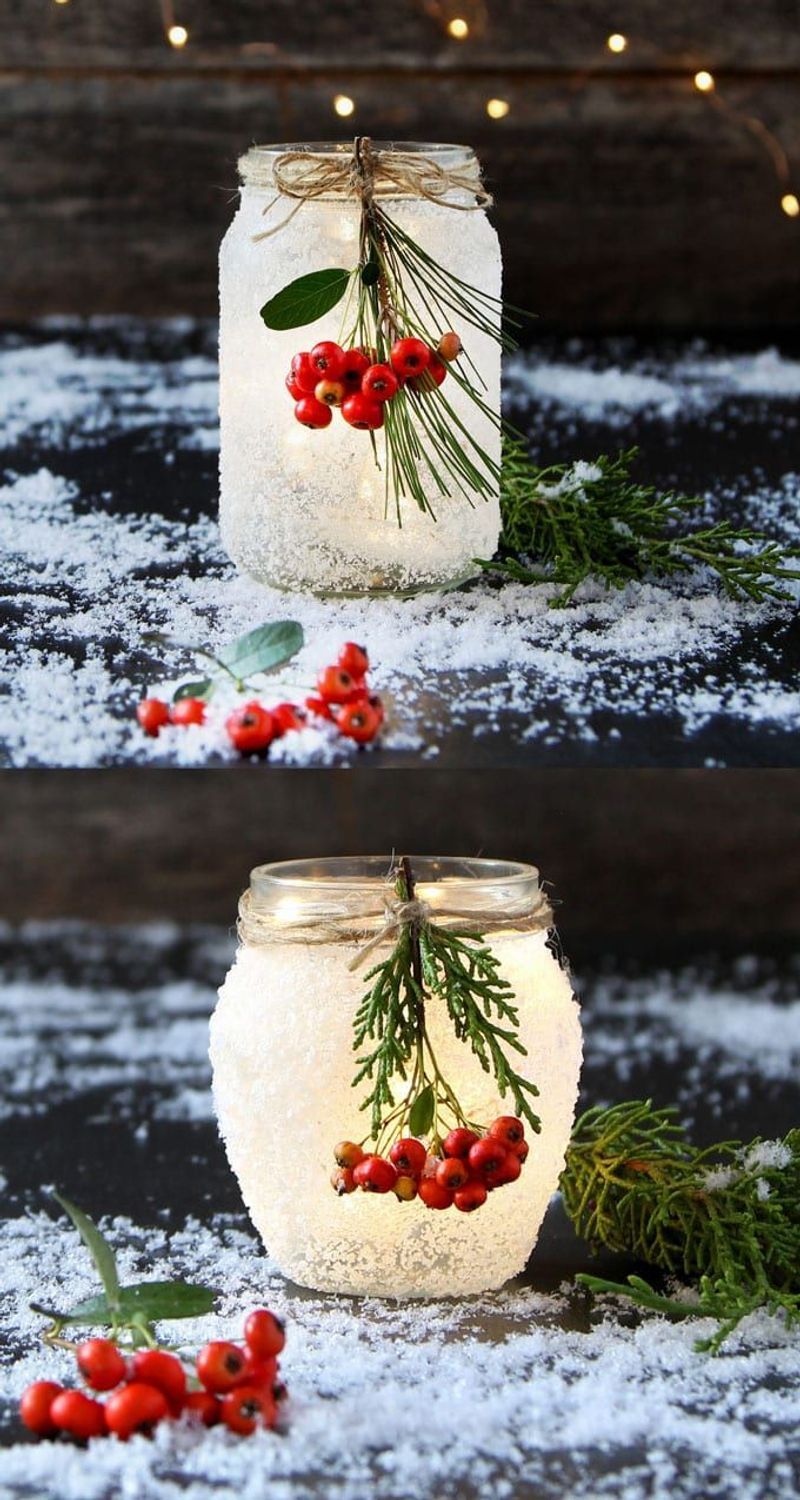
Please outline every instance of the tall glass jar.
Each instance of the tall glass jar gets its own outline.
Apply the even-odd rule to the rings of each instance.
[[[298,203],[277,191],[272,171],[286,152],[304,151],[325,158],[352,151],[352,145],[316,143],[305,146],[254,147],[239,162],[242,187],[239,207],[222,244],[220,256],[220,521],[223,544],[237,567],[257,580],[280,588],[326,595],[401,594],[453,586],[477,572],[473,559],[493,556],[500,531],[499,498],[440,494],[423,463],[419,469],[435,520],[409,499],[402,501],[400,526],[393,505],[386,506],[385,473],[377,468],[369,436],[337,419],[321,432],[297,424],[284,384],[293,354],[338,335],[339,309],[308,326],[286,332],[269,332],[259,316],[261,307],[294,278],[326,268],[353,268],[358,258],[359,204],[343,192]],[[501,295],[501,263],[497,236],[481,208],[465,211],[470,195],[458,188],[440,202],[403,195],[391,200],[379,187],[375,196],[388,204],[393,218],[429,254],[455,274],[495,298]],[[500,413],[500,350],[490,336],[471,328],[460,331],[483,385],[482,398],[494,413]],[[459,417],[494,462],[500,463],[500,438],[496,427],[450,379],[446,393]],[[374,150],[418,153],[446,170],[478,169],[473,153],[466,147],[375,143]]]
[[[354,972],[350,964],[366,940],[382,931],[389,857],[297,861],[256,868],[243,901],[242,941],[210,1024],[213,1088],[219,1126],[248,1210],[274,1261],[285,1275],[303,1286],[334,1292],[399,1297],[463,1295],[498,1287],[525,1267],[562,1169],[576,1102],[582,1047],[577,1003],[548,938],[549,911],[533,866],[495,861],[421,857],[413,860],[417,898],[429,904],[435,924],[463,924],[465,912],[494,951],[519,1003],[519,1036],[528,1053],[514,1064],[541,1090],[535,1108],[542,1121],[520,1178],[504,1190],[492,1193],[478,1213],[432,1212],[420,1202],[356,1192],[339,1199],[329,1187],[333,1146],[343,1138],[357,1139],[366,1131],[360,1093],[354,1087],[353,1016],[365,989],[364,973],[384,956],[395,939],[387,934],[365,965]],[[509,1108],[467,1045],[456,1039],[442,1001],[428,999],[425,1018],[437,1059],[470,1118],[488,1123]]]

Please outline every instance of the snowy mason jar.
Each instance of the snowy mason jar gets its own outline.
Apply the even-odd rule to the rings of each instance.
[[[466,1295],[496,1288],[524,1269],[563,1166],[576,1103],[582,1047],[578,1007],[550,936],[552,915],[533,866],[495,861],[423,857],[413,860],[416,903],[438,933],[483,935],[518,1008],[516,1031],[525,1053],[508,1052],[517,1070],[540,1090],[531,1098],[542,1127],[537,1135],[527,1128],[529,1153],[516,1182],[490,1193],[479,1212],[432,1212],[418,1196],[412,1202],[356,1190],[339,1198],[330,1186],[334,1145],[345,1137],[356,1142],[369,1131],[369,1115],[359,1110],[367,1087],[355,1087],[354,1019],[374,968],[391,954],[398,937],[387,916],[387,857],[305,860],[256,868],[242,902],[239,953],[222,987],[210,1027],[213,1091],[221,1134],[252,1219],[280,1271],[300,1285],[332,1292],[399,1297]],[[426,994],[425,1033],[440,1070],[470,1120],[488,1122],[514,1111],[508,1095],[502,1098],[492,1072],[484,1072],[468,1043],[458,1039],[441,996]],[[412,1068],[393,1093],[396,1106],[413,1085]]]
[[[401,594],[456,585],[478,571],[473,560],[493,556],[499,537],[500,290],[501,264],[497,236],[481,206],[488,200],[474,153],[463,146],[373,143],[367,200],[352,174],[353,145],[255,146],[240,160],[241,203],[222,244],[220,258],[220,526],[224,546],[239,569],[267,585],[325,595]],[[434,340],[453,329],[465,345],[443,388],[424,393],[410,380],[380,432],[357,430],[336,410],[322,431],[300,426],[285,384],[293,357],[325,339],[387,359],[394,338],[405,330]],[[472,287],[477,326],[453,303],[428,290],[426,309],[417,297],[418,320],[408,323],[407,298],[417,296],[407,276],[364,292],[359,325],[359,292],[377,210],[390,215],[394,227],[445,271],[457,299]],[[309,323],[278,331],[262,322],[261,309],[283,289],[305,275],[338,268],[353,273],[340,305]],[[397,421],[405,413],[416,433],[414,457]],[[417,478],[409,484],[397,475],[404,462],[412,462]],[[435,425],[449,434],[446,453],[437,448]],[[372,260],[386,251],[378,223]],[[375,332],[364,323],[374,305]]]

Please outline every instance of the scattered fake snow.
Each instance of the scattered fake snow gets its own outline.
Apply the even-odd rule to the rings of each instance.
[[[443,724],[472,724],[475,735],[502,732],[521,741],[556,745],[620,734],[610,719],[669,718],[671,734],[692,736],[717,716],[788,731],[800,724],[797,695],[780,680],[780,644],[766,642],[756,664],[735,654],[757,626],[789,618],[786,608],[733,604],[702,573],[664,586],[646,582],[609,595],[588,584],[568,611],[547,608],[548,588],[480,583],[467,591],[406,601],[321,601],[276,593],[237,576],[221,550],[214,520],[185,521],[151,513],[113,515],[58,470],[55,455],[134,432],[166,462],[183,446],[213,448],[216,441],[215,364],[204,354],[168,361],[79,353],[61,339],[35,347],[13,347],[0,353],[4,409],[0,409],[0,431],[7,443],[35,441],[52,465],[9,475],[0,495],[0,544],[7,555],[3,594],[15,625],[0,677],[0,731],[11,765],[96,765],[128,760],[202,764],[212,756],[230,758],[220,727],[231,702],[224,693],[212,708],[208,726],[146,738],[131,721],[143,689],[199,672],[191,652],[143,647],[143,632],[158,628],[177,641],[216,647],[267,619],[296,617],[306,630],[302,655],[262,685],[267,703],[300,697],[346,638],[365,640],[374,663],[373,687],[392,701],[387,747],[437,753]],[[785,396],[800,388],[800,365],[769,352],[714,360],[694,354],[673,366],[666,388],[712,399],[732,390]],[[594,408],[586,383],[605,382],[604,416],[624,387],[630,413],[634,390],[652,400],[652,381],[635,365],[626,375],[565,364],[562,383],[551,379],[556,365],[517,359],[509,368],[512,393],[522,378],[549,384],[551,396],[588,416]],[[751,521],[785,544],[799,539],[798,476],[787,475],[778,488],[716,493],[710,513],[736,498]],[[287,763],[351,761],[357,751],[324,729],[311,728],[274,746],[270,759]]]
[[[181,1275],[216,1286],[221,1294],[214,1316],[163,1328],[190,1351],[210,1337],[239,1337],[243,1312],[265,1302],[288,1319],[289,1337],[282,1365],[291,1393],[288,1431],[238,1442],[221,1431],[201,1434],[184,1426],[163,1426],[153,1442],[101,1440],[84,1450],[67,1444],[18,1443],[0,1452],[0,1495],[68,1500],[212,1500],[216,1494],[243,1500],[310,1500],[321,1493],[336,1500],[442,1500],[469,1495],[484,1500],[534,1493],[543,1500],[658,1500],[737,1495],[737,1500],[788,1500],[796,1494],[796,1434],[800,1417],[800,1340],[764,1313],[749,1317],[718,1358],[697,1355],[692,1345],[711,1325],[647,1318],[637,1327],[622,1327],[612,1304],[597,1304],[590,1333],[570,1326],[570,1289],[548,1294],[513,1285],[498,1294],[460,1302],[400,1305],[299,1294],[279,1276],[241,1217],[175,1220],[165,1203],[163,1227],[145,1229],[119,1218],[104,1225],[116,1247],[124,1281]],[[12,977],[0,998],[0,1095],[5,1096],[19,1068],[24,1088],[77,1101],[94,1086],[153,1085],[156,1116],[187,1118],[179,1102],[189,1095],[204,1106],[195,1117],[207,1118],[206,1017],[233,943],[215,929],[138,928],[109,932],[77,925],[35,924],[17,942],[3,929]],[[771,1077],[775,1062],[769,1039],[780,1031],[788,1054],[800,1038],[800,1015],[743,962],[735,987],[714,989],[695,971],[633,985],[621,979],[596,984],[585,998],[587,1068],[606,1088],[611,1074],[624,1080],[620,1053],[604,1039],[624,1032],[626,1047],[661,1048],[668,1033],[689,1053],[716,1017],[714,1067],[726,1047],[728,1015],[734,1014],[738,1072]],[[4,1391],[11,1402],[33,1378],[71,1379],[71,1358],[37,1342],[42,1321],[27,1309],[30,1297],[61,1307],[96,1289],[89,1259],[63,1218],[50,1219],[37,1205],[0,1225],[0,1311],[4,1332]],[[781,1142],[764,1142],[751,1165],[780,1165]],[[113,1117],[136,1121],[122,1096]],[[23,1112],[20,1093],[9,1100],[11,1113]],[[121,990],[118,975],[131,969],[131,985]],[[136,1136],[146,1144],[148,1127],[140,1121]]]

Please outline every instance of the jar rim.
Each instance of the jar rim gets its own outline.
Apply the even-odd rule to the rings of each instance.
[[[328,856],[273,862],[254,867],[250,875],[251,889],[255,895],[271,890],[298,887],[304,890],[316,888],[329,890],[333,881],[339,889],[355,889],[385,885],[396,862],[393,856],[386,854],[358,856]],[[538,867],[528,863],[480,857],[452,856],[410,855],[409,860],[418,882],[425,885],[462,884],[473,888],[477,885],[513,887],[540,880]]]
[[[303,152],[322,155],[353,155],[353,138],[343,141],[311,141],[253,144],[245,154],[243,160],[256,155],[281,155],[286,153]],[[449,142],[430,142],[387,140],[371,140],[371,147],[378,152],[395,152],[414,155],[460,154],[469,157],[474,155],[473,147],[464,144]]]

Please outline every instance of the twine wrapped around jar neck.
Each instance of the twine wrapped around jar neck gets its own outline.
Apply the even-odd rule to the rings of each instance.
[[[489,208],[494,200],[482,183],[479,161],[473,155],[457,166],[445,166],[422,154],[395,148],[376,148],[368,136],[355,137],[352,153],[320,151],[311,147],[290,149],[278,155],[263,148],[254,148],[239,160],[239,171],[245,185],[277,188],[276,194],[262,211],[266,215],[282,197],[297,200],[293,209],[280,223],[254,237],[254,241],[268,238],[288,224],[304,203],[315,200],[332,201],[354,199],[367,209],[375,199],[422,199],[447,208],[470,212]]]
[[[450,931],[465,936],[481,936],[503,931],[533,933],[550,930],[554,921],[551,903],[541,888],[525,900],[524,909],[500,914],[495,911],[483,913],[449,904],[435,907],[422,899],[404,900],[396,895],[393,887],[386,887],[381,894],[381,906],[365,911],[359,920],[350,908],[340,915],[329,910],[317,916],[304,911],[301,921],[283,920],[273,912],[260,911],[254,903],[250,887],[243,893],[239,903],[238,935],[243,944],[256,947],[276,943],[358,943],[360,947],[348,967],[354,971],[384,942],[396,936],[403,926],[422,926],[433,920]]]

